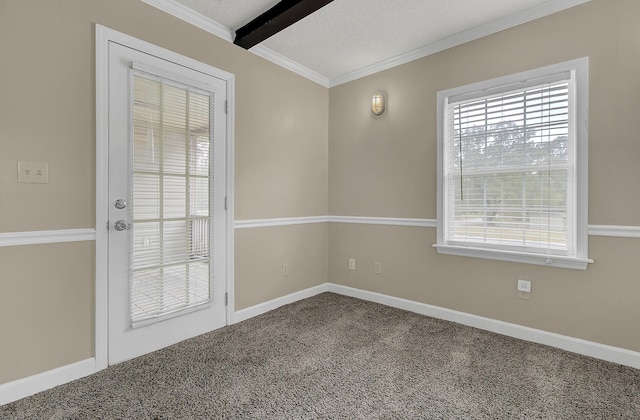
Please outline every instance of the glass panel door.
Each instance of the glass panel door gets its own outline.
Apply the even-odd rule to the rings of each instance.
[[[211,279],[210,238],[211,219],[210,204],[211,146],[213,93],[201,91],[195,88],[138,71],[131,71],[132,150],[131,157],[132,179],[131,256],[130,282],[131,290],[131,320],[133,326],[142,325],[210,302],[212,297]]]

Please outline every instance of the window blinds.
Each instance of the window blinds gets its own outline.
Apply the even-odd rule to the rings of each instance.
[[[131,316],[133,325],[202,304],[210,301],[210,225],[210,175],[212,103],[212,94],[132,69],[131,80],[132,142],[131,163],[133,173],[130,199],[132,204],[131,253],[130,258]]]
[[[565,255],[570,254],[574,245],[571,230],[573,213],[572,209],[573,173],[571,154],[574,150],[570,108],[570,80],[560,80],[485,96],[449,101],[446,110],[445,188],[446,208],[444,229],[447,243],[488,248]]]

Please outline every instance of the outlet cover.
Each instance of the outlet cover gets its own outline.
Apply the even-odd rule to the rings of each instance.
[[[348,266],[349,270],[355,270],[356,268],[356,263],[354,258],[350,258],[348,261]]]
[[[284,263],[283,265],[282,263],[282,276],[284,277],[288,276],[288,264]]]
[[[530,292],[518,291],[518,298],[528,300],[530,300]]]
[[[382,263],[380,262],[375,262],[374,265],[374,269],[376,274],[382,274]]]
[[[48,184],[49,180],[48,163],[44,162],[30,162],[18,161],[18,183],[29,183]]]

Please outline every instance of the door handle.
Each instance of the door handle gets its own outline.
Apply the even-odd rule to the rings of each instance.
[[[119,231],[123,231],[128,229],[128,224],[126,221],[122,220],[119,220],[115,222],[114,226],[115,230]]]

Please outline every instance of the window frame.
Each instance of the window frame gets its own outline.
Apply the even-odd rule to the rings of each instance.
[[[439,253],[444,254],[497,260],[583,270],[594,261],[588,258],[588,68],[589,64],[588,57],[582,58],[471,84],[441,91],[437,95],[437,243],[433,245]],[[573,130],[575,151],[570,157],[569,165],[573,166],[574,188],[570,193],[573,204],[568,210],[573,221],[572,226],[567,230],[575,232],[573,238],[574,244],[571,254],[565,255],[499,249],[486,244],[479,246],[459,241],[450,242],[445,235],[445,227],[447,223],[447,200],[445,196],[447,131],[447,111],[449,104],[461,101],[530,87],[563,73],[571,76],[574,94],[570,96],[570,131]]]

